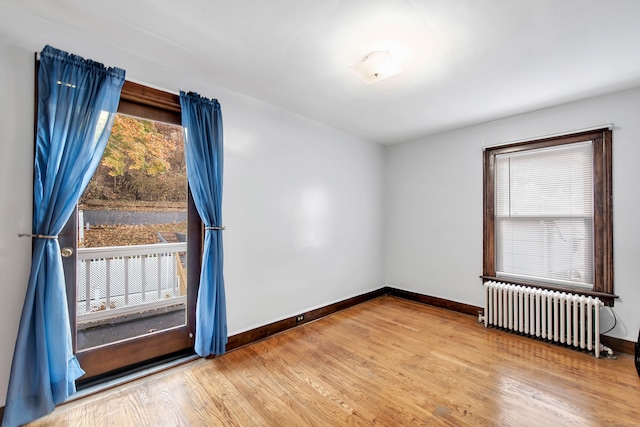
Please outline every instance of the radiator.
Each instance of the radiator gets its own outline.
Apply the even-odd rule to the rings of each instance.
[[[597,358],[602,350],[612,354],[612,350],[600,344],[600,308],[604,303],[598,298],[568,293],[528,287],[487,280],[484,284],[485,292],[484,314],[480,318],[486,327],[490,325],[537,338],[587,351],[593,351]]]

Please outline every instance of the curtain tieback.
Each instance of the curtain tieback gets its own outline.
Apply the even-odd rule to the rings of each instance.
[[[205,227],[205,230],[219,230],[221,231],[226,230],[226,227],[222,226],[212,226],[208,227]]]
[[[19,236],[17,237],[28,237],[40,239],[58,239],[58,235],[53,236],[49,235],[35,234],[28,234],[22,233],[17,235]]]

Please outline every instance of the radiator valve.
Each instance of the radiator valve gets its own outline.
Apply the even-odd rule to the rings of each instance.
[[[484,312],[481,310],[479,310],[478,313],[478,323],[484,323]]]
[[[615,357],[612,349],[602,344],[600,344],[600,352],[606,352],[607,354],[607,358],[612,359],[617,359],[616,355]]]

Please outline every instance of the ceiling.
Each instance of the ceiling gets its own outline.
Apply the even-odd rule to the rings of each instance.
[[[26,18],[66,29],[87,39],[99,41],[214,83],[378,143],[393,144],[431,134],[640,85],[640,1],[636,0],[279,0],[110,0],[106,9],[97,9],[96,3],[83,0],[0,0],[1,20],[5,32]],[[368,87],[348,68],[373,50],[388,50],[404,73]]]

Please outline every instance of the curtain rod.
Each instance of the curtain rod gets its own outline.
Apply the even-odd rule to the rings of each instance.
[[[604,129],[613,130],[614,125],[611,123],[595,126],[557,133],[544,135],[540,136],[527,138],[516,140],[509,141],[488,145],[484,145],[482,148],[483,152],[488,149],[517,143],[537,140],[541,139],[557,137],[578,133],[586,132],[600,129]]]
[[[148,83],[143,82],[139,80],[135,79],[126,78],[126,80],[135,83],[150,87],[156,89],[175,95],[179,96],[180,95],[179,91],[170,90],[157,86],[152,85]],[[39,52],[35,52],[35,55],[36,61],[40,61],[41,57],[41,53]]]

